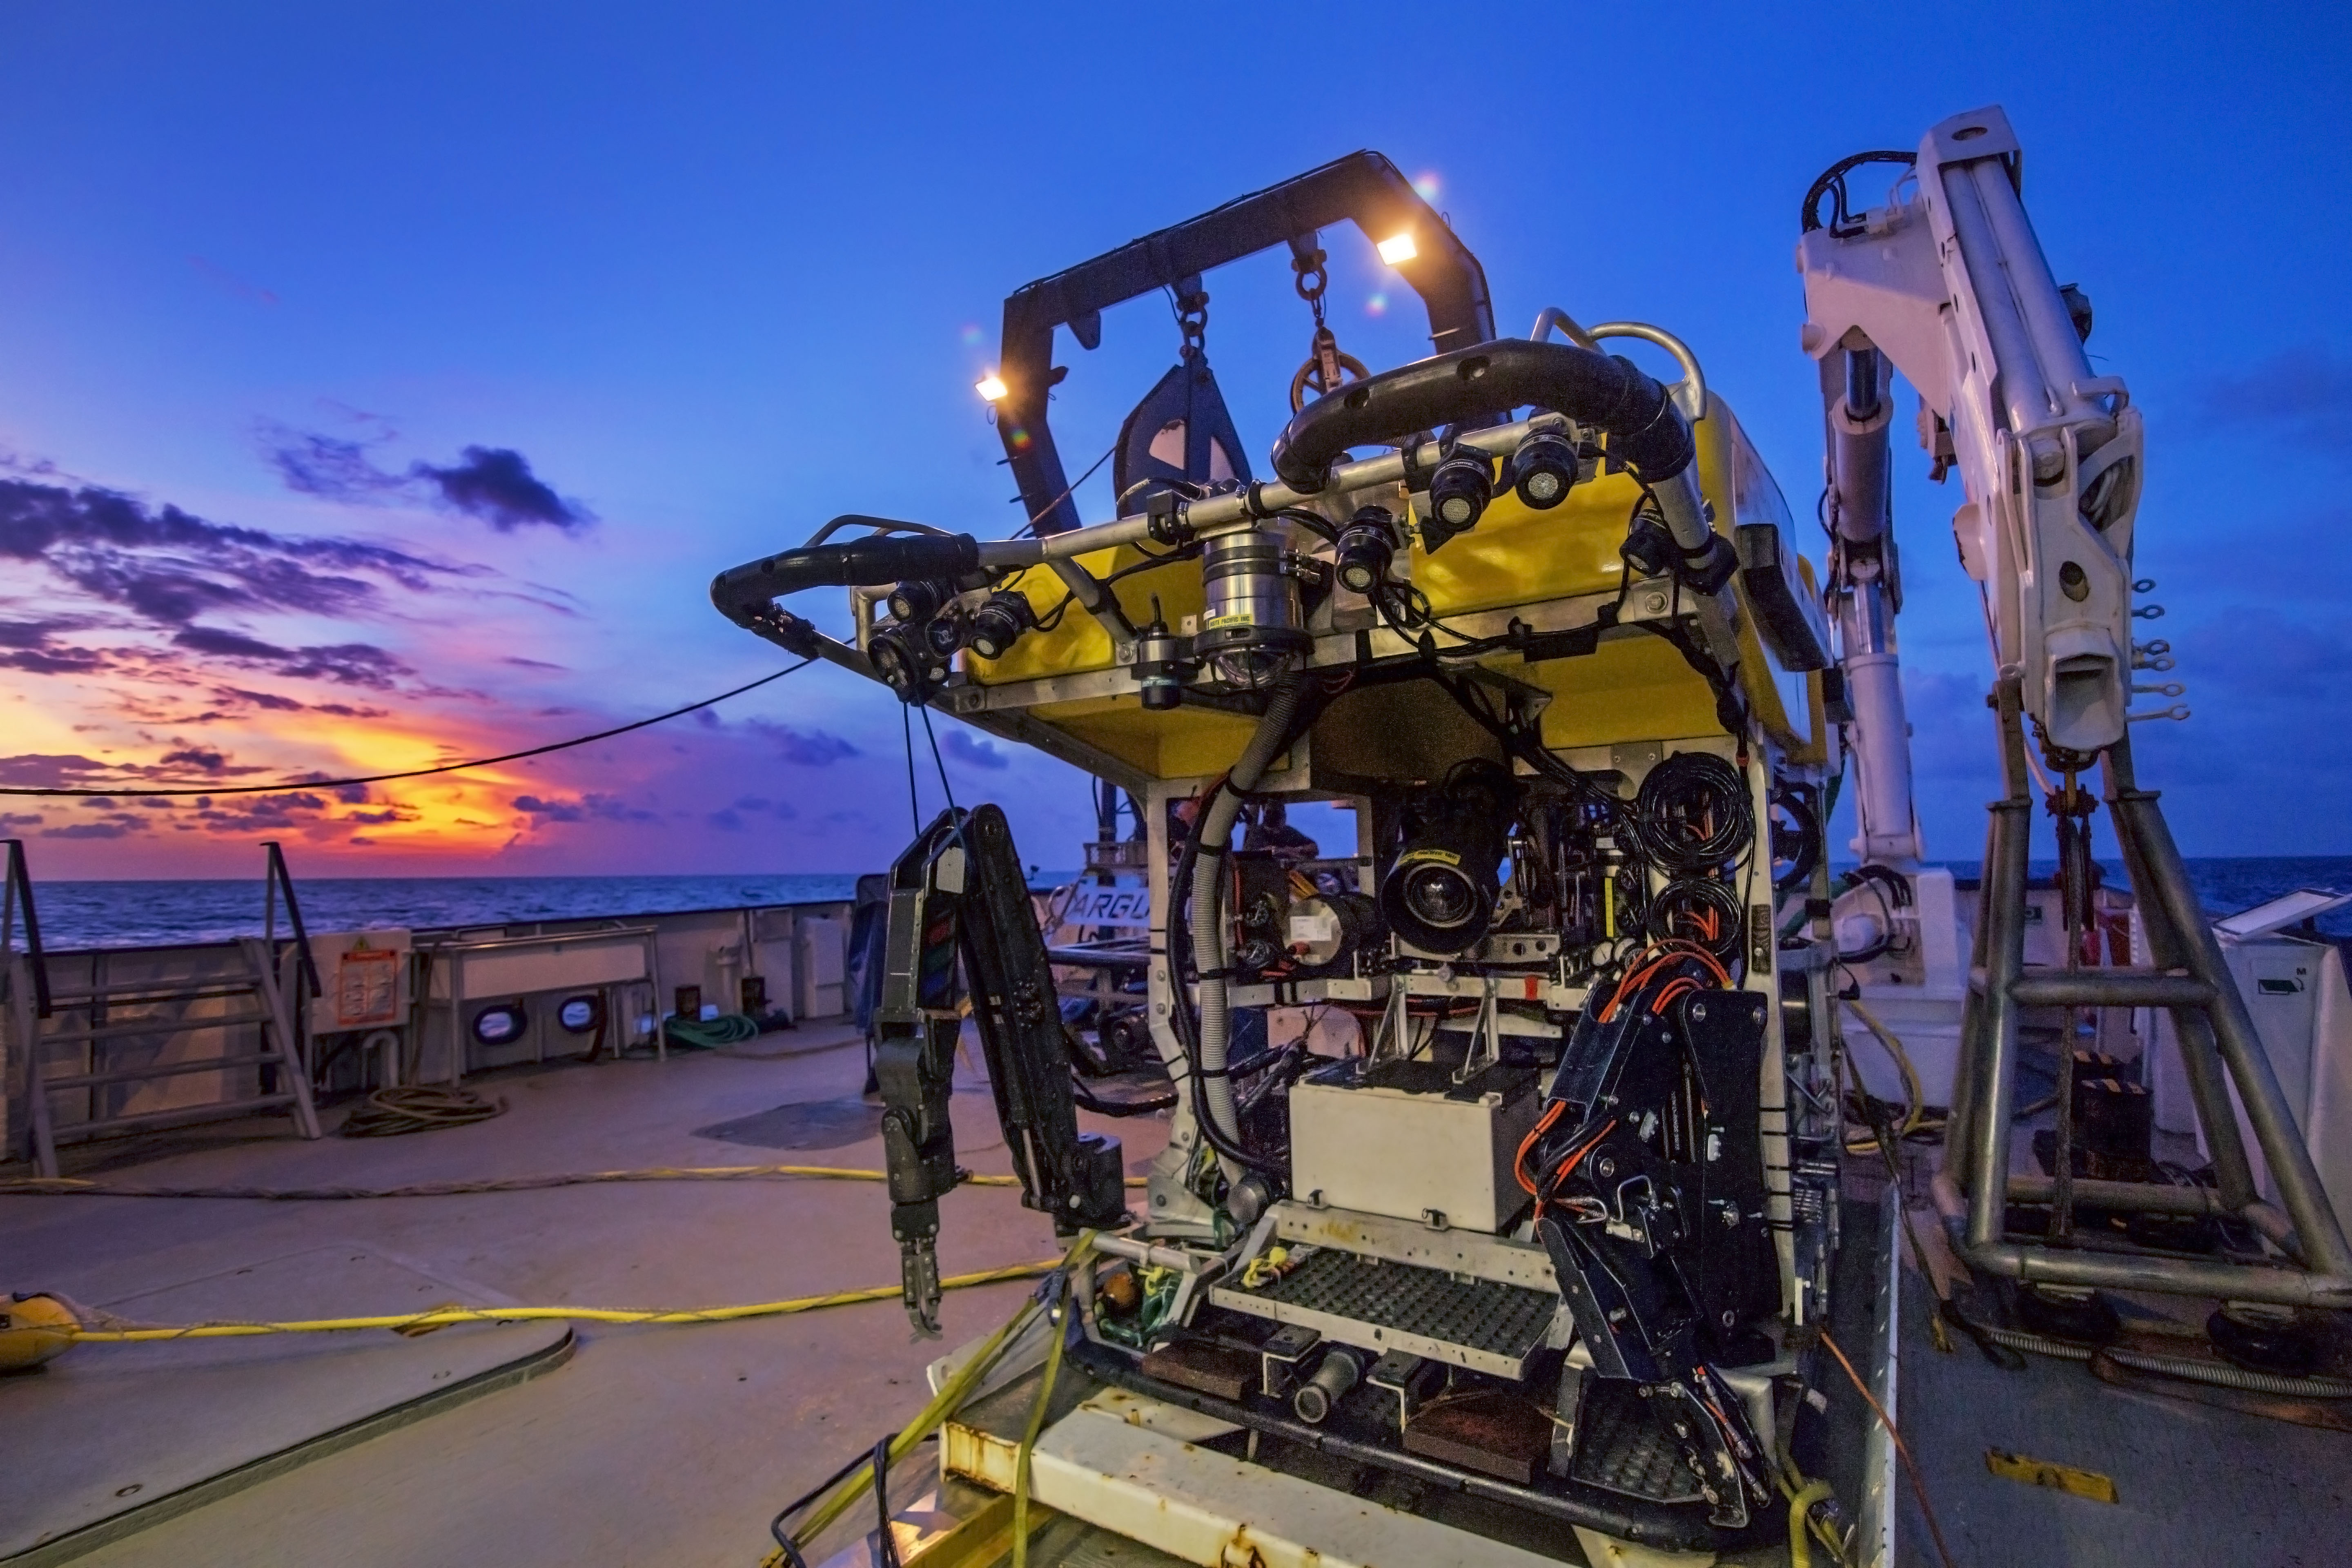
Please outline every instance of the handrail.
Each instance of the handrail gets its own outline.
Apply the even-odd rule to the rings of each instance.
[[[27,958],[33,979],[37,1017],[45,1019],[52,1016],[51,990],[43,950],[28,865],[21,840],[12,838],[5,841],[7,856],[5,893],[0,897],[0,954],[13,950],[14,912],[20,903],[23,910]]]
[[[324,996],[324,990],[299,906],[289,871],[278,841],[266,841],[267,861],[265,901],[265,941],[275,953],[275,915],[277,896],[282,890],[289,925],[299,957],[302,976],[309,984],[313,996]]]
[[[1685,374],[1685,382],[1673,390],[1681,394],[1676,402],[1687,419],[1694,423],[1706,416],[1706,391],[1703,374],[1694,353],[1678,338],[1660,328],[1636,321],[1610,321],[1586,329],[1556,305],[1540,311],[1528,336],[1531,341],[1542,342],[1554,329],[1579,346],[1599,353],[1599,342],[1610,338],[1636,338],[1659,346],[1675,357]]]

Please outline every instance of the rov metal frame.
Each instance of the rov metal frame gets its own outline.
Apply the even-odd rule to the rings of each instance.
[[[998,429],[1026,512],[1041,536],[1076,529],[1080,521],[1050,427],[1049,397],[1060,374],[1051,367],[1055,329],[1066,325],[1082,347],[1092,351],[1100,342],[1102,310],[1162,288],[1192,284],[1213,268],[1289,242],[1296,252],[1312,249],[1317,230],[1350,220],[1375,242],[1409,231],[1416,252],[1393,266],[1427,306],[1433,346],[1442,354],[1496,336],[1486,277],[1478,260],[1389,159],[1374,152],[1359,151],[1020,288],[1004,301],[999,374],[1008,390],[998,406]]]
[[[1983,886],[1943,1173],[1937,1179],[1948,1201],[1966,1191],[1967,1229],[1961,1250],[1970,1265],[2021,1282],[2158,1292],[2313,1308],[2352,1308],[2352,1255],[2240,992],[2226,966],[2153,792],[2137,786],[2127,735],[2101,752],[2105,798],[2147,929],[2152,967],[2025,972],[2023,952],[2031,815],[2019,671],[2010,666],[1995,689],[2006,795],[1991,804]],[[2068,1151],[2061,1147],[2054,1178],[2011,1175],[2009,1160],[2023,1006],[2162,1006],[2171,1013],[2192,1100],[2211,1156],[2219,1189],[2072,1178]],[[2224,1215],[2244,1219],[2300,1268],[2273,1268],[2061,1247],[2017,1240],[2006,1235],[2005,1210],[2012,1200],[2143,1212]],[[2254,1183],[2230,1092],[2233,1085],[2284,1209],[2263,1200]]]

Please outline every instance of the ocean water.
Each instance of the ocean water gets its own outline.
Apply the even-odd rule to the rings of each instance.
[[[2300,888],[2352,893],[2352,857],[2306,857],[2303,858],[2193,858],[2186,859],[2187,870],[2208,915],[2216,919],[2248,909]],[[2352,904],[2320,917],[2316,923],[2321,933],[2338,938],[2352,938]],[[2103,859],[2099,862],[2107,884],[2128,888],[2130,884],[2121,862]],[[1978,861],[1939,861],[1962,878],[1976,878],[1981,870]],[[2036,859],[2030,864],[2030,874],[2036,879],[2055,876],[2056,862]]]
[[[855,895],[855,874],[780,874],[776,875],[368,879],[299,879],[294,884],[307,929],[321,932],[380,927],[420,929],[847,900]],[[86,947],[211,942],[262,932],[264,883],[256,879],[46,881],[35,887],[44,946],[53,952]],[[1076,874],[1042,872],[1039,885],[1060,885]],[[287,930],[282,910],[278,929]]]
[[[416,929],[844,900],[853,896],[856,878],[848,874],[787,875],[297,879],[296,887],[308,929],[321,931],[389,926]],[[261,931],[264,886],[257,879],[53,881],[36,885],[45,946],[53,951],[98,946],[211,942]],[[2188,866],[2207,910],[2218,918],[2302,887],[2352,891],[2352,858],[2191,859]],[[2331,935],[2352,938],[2352,905],[2320,919],[2320,929]],[[1044,870],[1032,878],[1038,887],[1062,885],[1076,874]],[[1977,874],[1974,862],[1948,862],[1962,877]],[[2119,867],[2107,867],[2110,880],[2125,882]],[[2035,875],[2048,875],[2053,868],[2037,862]]]

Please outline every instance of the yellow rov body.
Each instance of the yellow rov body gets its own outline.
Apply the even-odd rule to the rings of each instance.
[[[1506,651],[1474,662],[1552,697],[1541,714],[1544,744],[1563,752],[1722,733],[1713,690],[1673,643],[1639,628],[1680,608],[1673,582],[1632,583],[1621,549],[1642,489],[1629,474],[1598,473],[1551,510],[1535,511],[1506,489],[1489,505],[1474,531],[1448,541],[1433,554],[1412,539],[1408,574],[1437,617],[1466,626],[1507,624],[1513,614],[1548,626],[1585,625],[1607,606],[1618,606],[1622,624],[1602,631],[1589,652],[1533,658]],[[1252,729],[1249,716],[1199,707],[1149,712],[1136,693],[1063,696],[1121,664],[1111,633],[1095,618],[1066,610],[1050,631],[1032,632],[1001,659],[961,656],[972,689],[946,695],[949,711],[1034,744],[1041,728],[1072,743],[1066,750],[1115,760],[1139,781],[1212,776],[1232,763]],[[1462,728],[1449,705],[1409,686],[1381,688],[1337,705],[1309,740],[1331,769],[1372,777],[1413,777],[1420,762],[1459,752],[1412,743],[1429,724]],[[1726,401],[1709,393],[1704,416],[1693,423],[1699,485],[1719,533],[1736,541],[1741,524],[1771,527],[1783,552],[1793,549],[1791,518],[1781,492]],[[1757,722],[1793,764],[1823,763],[1821,676],[1792,668],[1759,634],[1759,616],[1741,616],[1738,679]],[[1202,573],[1189,561],[1150,567],[1146,548],[1126,544],[1077,557],[1094,577],[1106,580],[1139,624],[1155,599],[1173,626],[1202,611]],[[1063,580],[1040,564],[1010,581],[1045,620],[1067,596]],[[1809,608],[1818,601],[1812,563],[1791,555],[1793,598]],[[1304,551],[1317,542],[1294,529],[1294,542]],[[1755,593],[1740,579],[1743,604]],[[1028,723],[1003,725],[1017,711]]]

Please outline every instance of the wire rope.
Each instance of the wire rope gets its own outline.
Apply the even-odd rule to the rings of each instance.
[[[589,734],[506,753],[424,768],[339,778],[320,777],[271,784],[178,784],[148,787],[0,786],[0,795],[50,797],[145,797],[242,795],[330,789],[461,772],[556,752],[645,729],[707,708],[757,689],[815,663],[814,657],[707,699],[653,716]]]

